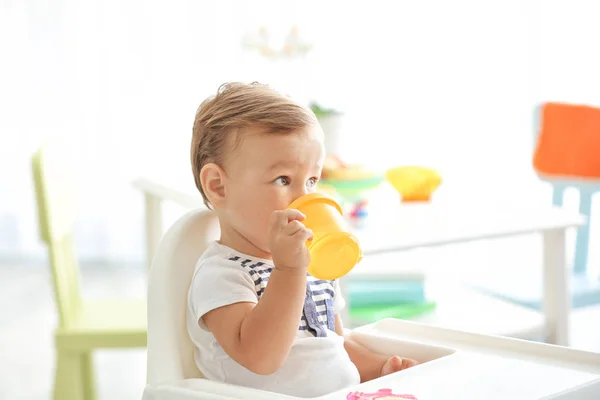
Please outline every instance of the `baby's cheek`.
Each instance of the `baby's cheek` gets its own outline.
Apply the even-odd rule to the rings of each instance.
[[[269,222],[270,222],[271,212],[269,211],[256,210],[248,216],[248,220],[251,221],[251,233],[258,245],[265,251],[269,251],[268,246]]]

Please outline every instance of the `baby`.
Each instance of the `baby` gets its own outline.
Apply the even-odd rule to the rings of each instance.
[[[304,214],[287,207],[300,196],[316,191],[325,156],[322,130],[311,111],[264,85],[231,83],[220,86],[217,94],[203,102],[196,113],[191,148],[191,163],[196,184],[207,206],[214,209],[219,219],[221,233],[220,240],[211,244],[198,261],[188,295],[187,325],[189,334],[196,348],[195,357],[198,368],[208,379],[301,397],[315,397],[355,385],[415,365],[414,360],[377,354],[345,337],[339,312],[345,306],[337,281],[318,280],[306,273],[310,258],[305,242],[312,237],[312,232],[303,225]]]

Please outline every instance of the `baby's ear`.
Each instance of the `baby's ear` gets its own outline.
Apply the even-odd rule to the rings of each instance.
[[[203,190],[209,201],[214,208],[218,208],[224,205],[225,199],[225,183],[226,177],[224,172],[216,163],[208,163],[201,169],[200,178]]]

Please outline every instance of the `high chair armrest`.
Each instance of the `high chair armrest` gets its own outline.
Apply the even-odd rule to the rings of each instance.
[[[472,399],[538,398],[551,399],[600,399],[600,354],[564,347],[503,337],[485,335],[393,319],[388,319],[353,330],[350,335],[353,340],[379,353],[407,357],[417,360],[420,364],[414,367],[345,389],[319,397],[312,400],[342,400],[350,393],[378,393],[379,389],[387,388],[395,394],[410,394],[416,397],[434,400],[446,400],[451,392],[451,398]],[[166,384],[147,386],[142,400],[301,400],[298,398],[201,379],[187,379]]]

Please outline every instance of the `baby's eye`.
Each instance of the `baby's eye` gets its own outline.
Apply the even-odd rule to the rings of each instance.
[[[290,184],[290,180],[289,177],[285,176],[280,176],[282,177],[278,177],[274,182],[275,184],[283,186],[286,186]]]
[[[308,180],[306,185],[307,185],[308,188],[312,188],[315,187],[318,181],[318,178],[313,177]]]

